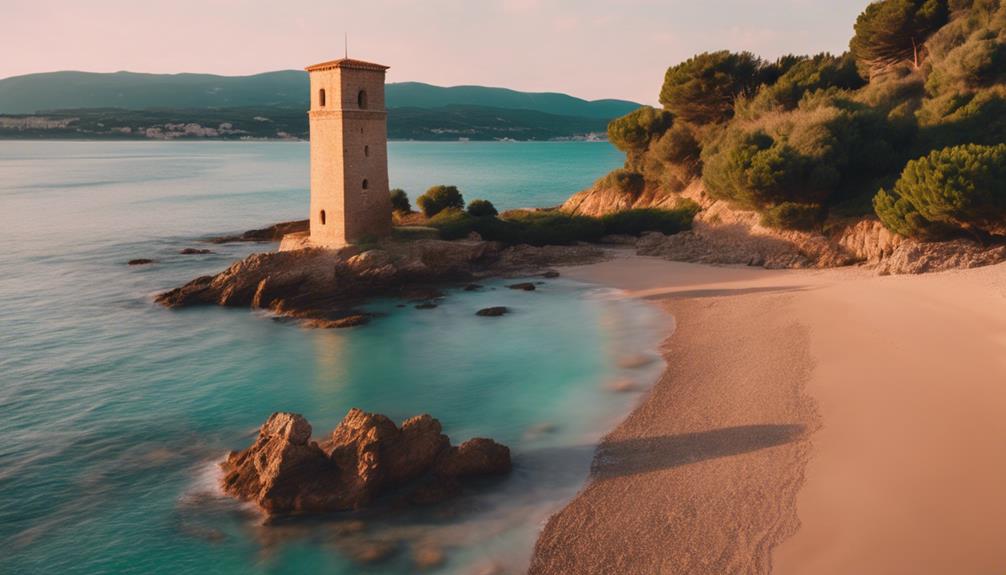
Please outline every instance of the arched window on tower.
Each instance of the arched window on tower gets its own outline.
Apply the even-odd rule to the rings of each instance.
[[[367,98],[367,94],[365,90],[360,90],[358,93],[358,107],[361,109],[366,109],[368,106]]]
[[[320,89],[319,92],[319,106],[321,107],[325,107],[326,105],[326,93],[325,89]]]

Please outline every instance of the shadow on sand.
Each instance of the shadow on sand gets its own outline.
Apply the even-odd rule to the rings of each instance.
[[[596,448],[591,469],[592,476],[596,479],[606,479],[668,469],[712,459],[743,454],[790,443],[802,439],[806,431],[805,426],[794,424],[759,424],[724,428],[701,432],[608,442]],[[593,450],[595,446],[572,446],[559,448],[547,448],[525,452],[517,457],[518,465],[545,460],[555,463],[565,460],[574,460]]]
[[[793,442],[804,436],[805,426],[792,424],[774,425],[765,424],[732,427],[694,433],[619,441],[602,445],[598,450],[592,466],[592,474],[600,479],[643,473],[672,468],[711,459],[743,454]]]
[[[738,296],[765,293],[790,293],[804,291],[809,288],[802,286],[771,286],[767,287],[758,287],[731,289],[727,288],[711,289],[700,289],[673,291],[666,291],[646,295],[643,299],[649,300],[692,299]]]

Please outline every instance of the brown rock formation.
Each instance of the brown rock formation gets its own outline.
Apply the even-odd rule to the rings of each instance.
[[[1006,260],[1006,246],[982,246],[970,240],[959,239],[954,241],[923,243],[911,241],[901,242],[890,255],[879,262],[878,271],[882,274],[918,274],[958,269],[966,269],[997,264]]]
[[[506,473],[511,467],[509,449],[489,439],[476,439],[465,442],[459,447],[452,447],[439,422],[428,415],[413,417],[398,427],[385,416],[352,408],[327,440],[321,443],[311,442],[311,426],[301,415],[275,412],[263,425],[254,444],[244,451],[231,453],[222,465],[225,471],[223,487],[226,492],[243,500],[254,502],[271,514],[304,514],[356,509],[367,505],[384,492],[429,476],[428,491],[439,483],[445,485],[444,493],[452,493],[459,478]]]
[[[309,231],[309,220],[297,220],[299,221],[281,222],[265,228],[245,231],[242,234],[209,238],[207,241],[218,244],[236,242],[275,242],[281,240],[284,235]]]
[[[345,327],[343,320],[357,303],[365,298],[383,295],[409,297],[426,300],[439,293],[433,286],[444,283],[470,280],[477,277],[535,271],[560,263],[583,263],[604,259],[603,250],[592,246],[506,247],[490,242],[414,240],[410,241],[387,241],[378,248],[362,251],[357,247],[332,250],[316,248],[253,254],[216,275],[199,277],[183,286],[158,295],[155,301],[171,308],[209,304],[267,309],[282,315],[323,321],[315,327]]]
[[[434,469],[434,473],[440,476],[457,478],[490,475],[505,474],[511,470],[511,460],[509,448],[490,439],[484,438],[473,438],[456,447],[450,447],[441,454]]]

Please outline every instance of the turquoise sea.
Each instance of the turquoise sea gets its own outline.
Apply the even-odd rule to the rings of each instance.
[[[199,238],[305,217],[308,149],[306,143],[0,142],[0,226],[5,236],[0,262],[0,573],[238,573],[412,573],[414,551],[430,546],[445,550],[447,561],[433,573],[467,573],[496,566],[504,573],[523,571],[542,522],[584,484],[595,441],[632,407],[638,396],[608,392],[605,385],[622,378],[651,383],[661,365],[632,370],[618,368],[619,356],[657,345],[663,322],[650,308],[598,287],[555,279],[532,293],[508,291],[497,282],[479,294],[452,289],[437,310],[400,308],[391,300],[371,304],[388,315],[364,328],[337,331],[307,330],[246,310],[211,308],[170,311],[152,304],[153,294],[224,267],[251,252],[274,248],[271,244],[207,246]],[[505,479],[478,487],[446,507],[395,516],[347,515],[266,525],[255,511],[218,494],[216,461],[251,442],[257,428],[273,410],[301,412],[313,423],[316,438],[329,432],[351,406],[384,413],[397,421],[425,411],[440,419],[454,442],[485,435],[511,445],[516,469]],[[605,143],[394,143],[390,145],[391,183],[415,195],[432,184],[457,184],[468,198],[485,197],[501,208],[554,205],[622,162],[621,155]],[[375,543],[394,551],[383,563],[361,567],[350,556]],[[496,319],[474,317],[475,309],[507,304],[515,313]],[[185,247],[211,247],[214,255],[178,255]],[[127,267],[125,261],[142,257],[158,260],[153,266]]]

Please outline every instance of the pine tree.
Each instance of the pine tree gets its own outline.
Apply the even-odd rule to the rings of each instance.
[[[872,4],[859,16],[855,25],[855,35],[850,43],[850,49],[860,65],[871,76],[901,62],[911,62],[916,69],[921,66],[925,54],[924,41],[949,20],[949,11],[947,0],[882,0]]]

